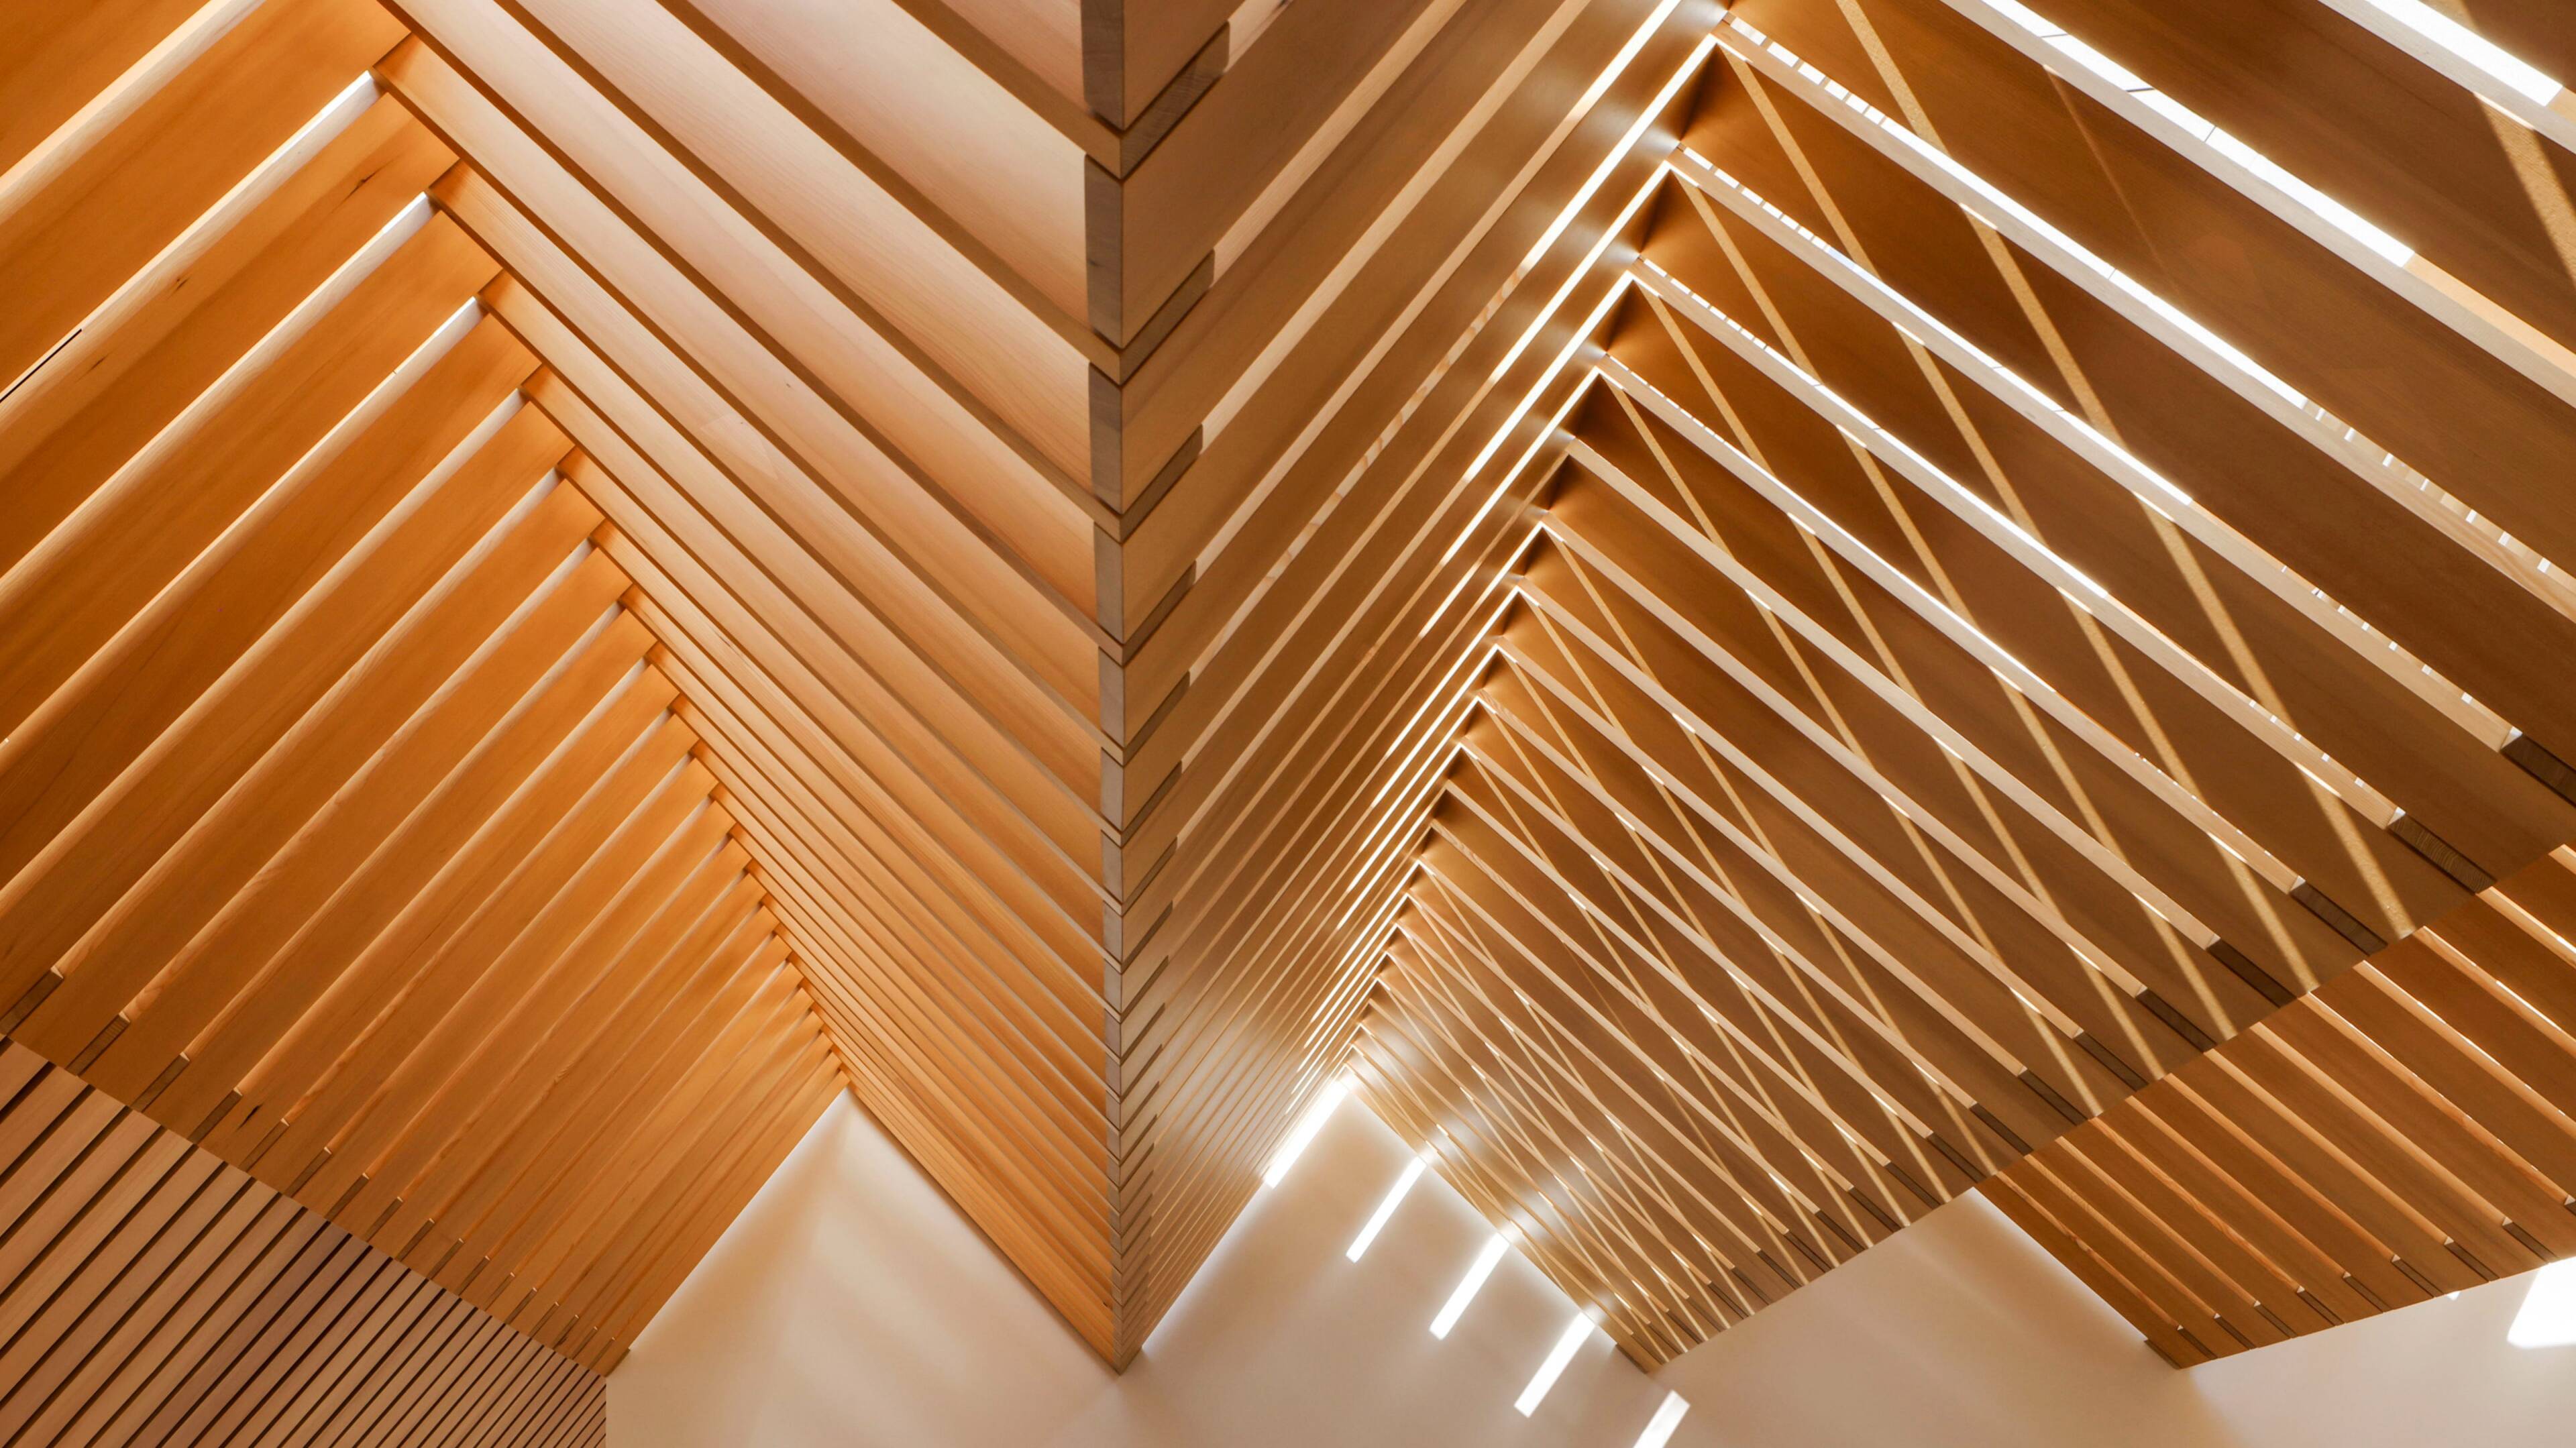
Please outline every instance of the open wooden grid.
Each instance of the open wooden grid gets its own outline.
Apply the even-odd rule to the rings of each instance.
[[[1716,25],[1710,75],[1621,239],[1591,266],[1617,296],[1588,328],[1573,401],[1507,497],[1518,524],[1434,758],[1356,1069],[1363,1089],[1643,1363],[1684,1350],[1981,1181],[2184,1363],[2576,1250],[2563,1174],[2564,1027],[2534,1003],[2576,979],[2555,926],[2515,938],[2530,997],[2440,944],[2452,921],[2493,921],[2572,836],[2576,597],[2552,562],[2576,547],[2576,231],[2566,193],[2576,103],[2524,95],[2365,4],[2239,4],[1745,3]],[[2408,1222],[2284,1252],[2297,1233],[2158,1175],[2244,1143],[2141,1136],[2174,1093],[2283,1059],[2266,1117],[2192,1126],[2320,1137],[2369,1168],[2304,1180],[2322,1215]],[[2467,8],[2536,62],[2566,57],[2565,17],[2508,3]],[[2369,1290],[2310,1271],[2333,1259]]]

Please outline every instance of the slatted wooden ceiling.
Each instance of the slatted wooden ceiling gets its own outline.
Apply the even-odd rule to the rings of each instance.
[[[642,619],[859,1092],[1102,1353],[1124,1363],[1231,1218],[1294,1098],[1333,1063],[1360,999],[1335,971],[1362,929],[1339,892],[1379,822],[1367,795],[1441,646],[1422,645],[1386,679],[1318,673],[1328,659],[1364,660],[1388,631],[1326,599],[1340,556],[1278,575],[1308,528],[1350,492],[1351,470],[1597,164],[1610,134],[1632,125],[1693,37],[1669,7],[1604,3],[1255,6],[1233,17],[1164,6],[1123,30],[1122,89],[1102,90],[1097,42],[999,8],[418,4],[399,7],[416,32],[377,72],[465,160],[431,196],[505,271],[481,299],[544,364],[525,392],[581,451],[564,472],[608,517],[603,551],[635,584]],[[1653,64],[1587,93],[1615,57],[1653,48]],[[1353,404],[1354,367],[1376,361],[1373,395]]]
[[[1358,1067],[1363,1086],[1643,1362],[1688,1348],[1980,1181],[2181,1363],[2238,1350],[2569,1254],[2567,939],[2526,897],[2554,898],[2571,829],[2567,558],[2576,464],[2576,228],[2566,189],[2576,103],[2552,85],[2515,87],[2369,3],[2162,4],[1744,0],[1719,24],[1701,100],[1603,270],[1625,290],[1587,334],[1597,349],[1536,505],[1393,920]],[[2465,8],[2535,62],[2567,54],[2565,15],[2507,3]]]
[[[1672,107],[1714,10],[1633,0],[1110,6],[439,0],[138,3],[13,13],[0,245],[35,302],[6,323],[10,714],[5,1027],[17,1040],[588,1365],[604,1369],[829,1094],[847,1080],[1104,1356],[1127,1359],[1240,1205],[1294,1102],[1337,1063],[1352,1032],[1388,871],[1410,847],[1380,806],[1474,627],[1440,602],[1518,525],[1467,482],[1472,455],[1543,435],[1520,381],[1537,362],[1562,393],[1563,299],[1648,162],[1625,144]]]
[[[2576,1221],[2564,1210],[2576,1169],[2570,1037],[2572,855],[2563,848],[2009,1168],[1985,1190],[2179,1365],[2225,1355],[2388,1310],[2576,1254]]]
[[[1233,1216],[1297,1101],[1342,1066],[1643,1362],[1675,1353],[1997,1171],[2027,1172],[2302,1013],[2576,836],[2567,650],[2576,232],[2564,189],[2576,104],[2500,80],[2364,0],[1998,8],[1987,1],[1217,0],[131,0],[15,10],[0,76],[0,264],[26,302],[0,320],[2,702],[0,1023],[23,1044],[588,1366],[603,1369],[844,1081],[1104,1357],[1125,1363]],[[2145,1177],[2080,1215],[2061,1167],[2009,1202],[2169,1345],[2261,1335],[2133,1230]],[[2538,0],[2476,0],[2469,18],[2537,67],[2574,71],[2564,19]]]
[[[839,1083],[802,982],[699,747],[599,537],[601,513],[559,476],[572,444],[520,391],[536,358],[475,301],[499,266],[422,195],[455,157],[367,72],[404,34],[371,5],[295,3],[22,8],[14,12],[0,239],[16,298],[0,328],[4,465],[0,899],[0,1022],[20,1042],[593,1372],[613,1360]],[[53,1190],[27,1159],[2,1161],[12,1202]],[[99,1231],[134,1203],[108,1194],[81,1206]]]
[[[12,1444],[212,1443],[476,1443],[551,1448],[606,1442],[603,1380],[217,1158],[19,1046],[0,1047],[0,1149],[9,1156],[0,1230],[6,1230],[0,1430]]]

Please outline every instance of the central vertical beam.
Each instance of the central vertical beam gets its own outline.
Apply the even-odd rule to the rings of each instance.
[[[1144,227],[1181,230],[1154,213],[1140,168],[1220,79],[1229,57],[1228,6],[1219,0],[1130,7],[1125,0],[1082,0],[1084,100],[1119,136],[1116,168],[1085,159],[1085,233],[1088,322],[1117,358],[1114,369],[1095,364],[1090,372],[1092,490],[1116,521],[1095,528],[1096,621],[1109,642],[1099,657],[1101,863],[1102,1035],[1110,1261],[1111,1362],[1123,1370],[1150,1329],[1133,1310],[1152,1255],[1150,1209],[1141,1189],[1137,1105],[1126,1078],[1128,974],[1169,905],[1145,915],[1139,902],[1172,848],[1147,844],[1141,825],[1179,771],[1178,751],[1159,751],[1156,765],[1143,761],[1140,747],[1179,689],[1146,698],[1133,689],[1128,667],[1136,645],[1190,586],[1186,574],[1157,600],[1135,600],[1127,549],[1137,527],[1198,456],[1201,433],[1195,427],[1177,447],[1160,447],[1130,437],[1131,385],[1140,367],[1211,284],[1217,261],[1211,244],[1174,284],[1145,263]]]

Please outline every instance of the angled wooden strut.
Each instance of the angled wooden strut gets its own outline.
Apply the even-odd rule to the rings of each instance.
[[[392,1331],[402,1263],[505,1337],[606,1372],[835,1092],[851,1089],[1107,1362],[1129,1363],[1235,1217],[1300,1103],[1340,1072],[1644,1364],[1700,1343],[1963,1191],[1983,1186],[2181,1363],[2312,1330],[2572,1248],[2558,886],[2576,813],[2576,597],[2576,251],[2567,45],[2548,4],[2481,0],[2474,21],[2524,68],[2447,47],[2359,2],[1714,0],[120,0],[28,17],[0,65],[0,607],[0,1018],[27,1092],[70,1093],[134,1162],[206,1158],[304,1213]],[[34,1382],[72,1383],[116,1326],[80,1315],[21,1338]]]
[[[1359,1054],[1362,1088],[1643,1363],[1689,1348],[1959,1192],[1980,1185],[2180,1365],[2284,1339],[2576,1251],[2560,998],[2572,959],[2548,906],[2575,820],[2562,679],[2518,645],[2565,637],[2576,610],[2551,558],[2576,392],[2557,317],[2568,297],[2565,108],[2351,6],[2043,7],[1871,0],[1838,8],[1740,3],[1714,31],[1716,68],[1625,254],[1602,257],[1619,299],[1592,320],[1583,390],[1554,432],[1559,461],[1448,740]]]
[[[1234,1214],[1293,1103],[1347,1054],[1404,838],[1384,827],[1481,615],[1447,606],[1527,523],[1469,475],[1526,493],[1544,424],[1523,383],[1568,391],[1564,346],[1599,293],[1582,266],[1624,224],[1697,69],[1713,7],[1625,0],[1014,7],[891,0],[828,12],[740,0],[139,1],[33,29],[11,87],[0,244],[36,300],[6,323],[7,673],[4,1020],[24,1044],[564,1352],[606,1369],[830,1090],[845,1079],[1107,1359],[1127,1361]]]

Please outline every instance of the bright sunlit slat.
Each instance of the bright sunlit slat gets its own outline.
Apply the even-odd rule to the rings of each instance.
[[[1433,1321],[1430,1330],[1435,1338],[1445,1338],[1470,1304],[1509,1246],[1508,1240],[1498,1233],[1489,1239],[1471,1264],[1466,1274]]]
[[[2538,104],[2549,105],[2561,89],[2559,82],[2494,44],[2482,34],[2419,0],[2366,0],[2371,5],[2474,64],[2510,88]]]
[[[1354,1262],[1359,1260],[1391,1217],[1401,1202],[1424,1173],[1425,1165],[1419,1157],[1412,1159],[1346,1251],[1347,1259]]]
[[[1531,1415],[1544,1399],[1573,1357],[1594,1330],[1597,1318],[1595,1310],[1586,1307],[1570,1322],[1515,1403],[1516,1410],[1525,1417]]]
[[[1263,1173],[1264,1186],[1277,1186],[1347,1094],[1347,1084],[1338,1078],[1326,1084],[1280,1146]]]
[[[1635,1443],[1634,1448],[1665,1448],[1690,1406],[1677,1392],[1669,1392]]]
[[[2568,1260],[2543,1268],[2536,1274],[2523,1303],[2507,1333],[2507,1341],[2516,1347],[2531,1348],[2576,1345],[2576,1260]]]

